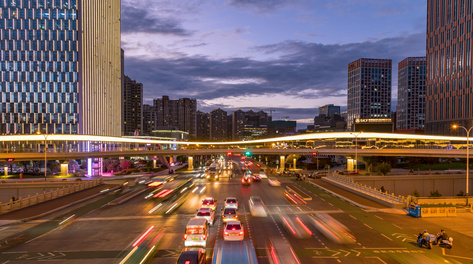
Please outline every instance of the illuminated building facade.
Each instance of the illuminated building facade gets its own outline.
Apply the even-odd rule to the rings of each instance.
[[[168,96],[162,96],[162,98],[153,100],[153,105],[156,110],[156,126],[159,127],[176,126],[181,130],[189,133],[190,138],[195,138],[196,134],[196,112],[197,104],[196,99],[183,98],[176,100],[170,100]]]
[[[426,76],[426,57],[409,57],[398,63],[398,93],[397,116],[397,124],[396,128],[404,130],[407,129],[424,129],[425,117],[425,98]]]
[[[426,117],[425,132],[429,134],[464,134],[463,129],[453,130],[451,125],[455,124],[469,127],[473,126],[473,110],[472,69],[471,65],[472,59],[472,44],[473,2],[469,0],[427,0],[427,69],[428,79],[426,95]]]
[[[121,72],[120,29],[120,0],[32,0],[26,1],[0,0],[0,109],[0,134],[29,134],[39,131],[50,134],[79,134],[121,136]]]
[[[362,58],[353,62],[348,65],[348,85],[347,124],[348,128],[353,130],[354,120],[358,118],[391,118],[391,91],[392,69],[392,61],[389,59],[370,59]]]
[[[219,108],[210,112],[210,130],[209,128],[210,136],[210,140],[213,141],[224,141],[228,140],[228,121],[227,112]]]

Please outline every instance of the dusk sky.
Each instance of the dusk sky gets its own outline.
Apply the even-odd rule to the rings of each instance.
[[[230,113],[239,109],[256,111],[274,109],[273,121],[289,115],[289,120],[297,120],[299,129],[313,123],[314,116],[318,114],[318,107],[331,103],[346,109],[347,101],[347,64],[359,58],[393,59],[393,111],[397,101],[397,63],[408,56],[425,56],[426,1],[422,0],[204,0],[122,0],[122,47],[125,52],[125,74],[144,84],[144,103],[151,104],[153,99],[166,95],[173,99],[188,97],[198,99],[198,110],[208,112],[219,107]]]

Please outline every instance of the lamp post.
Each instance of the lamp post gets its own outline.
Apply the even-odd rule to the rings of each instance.
[[[44,151],[45,157],[44,162],[45,160],[44,170],[45,168],[44,175],[44,180],[47,181],[47,140],[48,134],[42,134],[41,131],[37,131],[38,136],[39,135],[43,135],[44,137],[44,145],[45,143]]]
[[[355,172],[358,173],[357,166],[357,148],[358,150],[357,138],[359,135],[363,133],[364,132],[360,132],[356,133],[349,133],[354,136],[355,136],[355,146],[356,144],[355,149]]]
[[[462,128],[466,131],[467,143],[467,155],[466,153],[467,158],[466,167],[467,165],[466,174],[466,206],[468,206],[469,188],[469,169],[470,171],[469,164],[469,136],[470,132],[473,128],[473,126],[468,129],[466,127],[457,125],[453,125],[454,130],[455,129],[458,128]]]

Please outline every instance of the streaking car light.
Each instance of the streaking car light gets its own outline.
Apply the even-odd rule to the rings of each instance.
[[[107,188],[108,189],[101,190],[100,193],[106,192],[110,190]]]
[[[151,214],[152,213],[162,206],[162,203],[159,204],[153,208],[147,213]]]
[[[300,197],[296,194],[293,195],[305,204],[307,204],[307,202],[306,202]]]
[[[179,192],[182,193],[188,189],[188,187],[186,187]]]
[[[347,234],[351,237],[356,240],[356,238],[350,233],[342,227],[335,222],[331,220],[329,221],[336,226]]]
[[[293,202],[296,204],[298,204],[296,200],[295,200],[287,193],[285,194],[286,196],[287,197]]]
[[[141,264],[145,262],[148,257],[154,250],[155,246],[153,246],[147,253],[144,257],[140,263]]]
[[[175,203],[172,207],[165,212],[167,214],[171,211],[172,211],[173,208],[177,206],[178,203]]]
[[[299,217],[296,217],[296,221],[298,221],[298,222],[309,235],[312,235],[312,233],[305,224],[301,221]]]
[[[288,227],[294,235],[298,235],[297,234],[295,231],[285,218],[286,217],[282,217],[284,222],[286,223],[286,227],[287,225]]]
[[[151,242],[149,243],[148,247],[152,245],[154,246],[163,236],[165,231],[165,228],[162,228]]]
[[[138,248],[139,247],[134,247],[132,251],[130,251],[130,253],[118,264],[123,264],[127,262],[127,261],[134,253]]]
[[[280,263],[277,257],[274,247],[270,244],[271,249],[270,252],[272,259],[275,264],[280,264]]]
[[[140,245],[144,240],[151,232],[153,230],[154,226],[151,226],[138,240],[133,243],[132,247],[136,247]]]
[[[192,193],[196,193],[194,192],[200,187],[195,187],[192,191]]]
[[[300,263],[292,248],[293,247],[290,247],[291,253],[292,254],[294,258],[297,263],[297,264],[301,264]]]
[[[155,181],[150,183],[149,182],[148,187],[157,187],[163,184],[162,182]]]
[[[204,186],[199,193],[199,194],[202,193],[203,193],[203,191],[207,188]]]
[[[156,197],[163,198],[165,197],[174,191],[173,189],[169,190],[170,189],[165,189],[161,191],[153,196],[153,198],[158,198]]]
[[[320,226],[326,230],[328,232],[335,238],[338,240],[340,239],[336,234],[331,231],[326,226],[321,224],[320,221],[319,221],[315,219],[314,219],[319,225]]]

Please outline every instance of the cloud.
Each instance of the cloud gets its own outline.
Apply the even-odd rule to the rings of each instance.
[[[292,1],[282,0],[235,0],[230,0],[228,4],[239,7],[244,7],[244,8],[248,7],[253,8],[261,12],[265,12],[274,10],[284,6],[290,3]]]
[[[277,115],[297,118],[296,113],[306,117],[315,115],[319,106],[330,103],[335,103],[342,106],[346,105],[347,73],[347,64],[360,58],[381,58],[393,60],[393,108],[397,95],[395,86],[397,82],[397,63],[408,56],[425,56],[425,35],[420,33],[357,43],[324,45],[316,43],[297,41],[288,41],[267,45],[253,47],[252,52],[268,54],[274,59],[258,60],[248,57],[237,57],[222,59],[217,59],[204,56],[189,56],[185,55],[175,58],[125,57],[126,74],[144,84],[144,93],[145,103],[152,103],[152,99],[167,95],[174,99],[186,97],[196,98],[204,109],[215,109],[219,107],[223,109],[235,108],[235,105],[247,105],[255,98],[259,99],[251,106],[257,111],[259,107],[270,108],[275,106],[287,109]],[[311,109],[305,112],[300,109]]]
[[[128,6],[122,9],[121,19],[122,19],[121,25],[121,29],[123,33],[136,33],[140,32],[157,34],[161,34],[181,36],[188,36],[192,33],[188,31],[181,27],[181,23],[175,19],[169,18],[152,16],[144,9],[137,8],[133,6]]]

